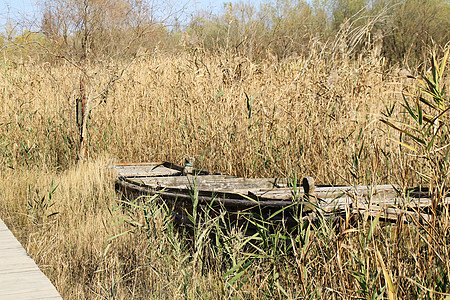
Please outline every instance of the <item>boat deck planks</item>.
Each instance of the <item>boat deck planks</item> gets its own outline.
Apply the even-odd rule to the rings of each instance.
[[[135,178],[129,179],[129,180],[138,184],[145,185],[154,188],[177,188],[181,189],[192,188],[195,186],[200,190],[231,192],[236,190],[240,190],[260,188],[270,189],[275,187],[286,186],[285,180],[273,178],[253,179],[247,179],[230,176],[220,175],[214,175],[194,176],[188,175],[190,176],[157,177]]]
[[[395,221],[403,214],[418,220],[428,221],[430,216],[422,211],[431,205],[431,199],[422,190],[413,192],[411,197],[406,199],[399,196],[400,187],[391,185],[361,186],[314,186],[311,192],[309,186],[298,185],[294,188],[289,186],[289,180],[285,178],[242,178],[225,175],[212,175],[204,171],[193,170],[195,175],[190,174],[184,175],[183,167],[175,164],[165,162],[163,163],[123,164],[115,167],[117,174],[116,187],[126,194],[128,190],[143,194],[160,194],[163,199],[175,200],[182,203],[182,210],[189,206],[190,195],[195,188],[199,193],[199,202],[209,203],[213,200],[229,210],[247,210],[253,207],[266,208],[272,211],[286,207],[290,207],[294,203],[304,206],[303,212],[309,213],[315,210],[319,210],[326,214],[363,214],[375,217],[379,216],[385,219]],[[443,203],[449,203],[449,199],[445,199]]]
[[[128,177],[145,177],[149,174],[153,174],[153,176],[168,176],[181,175],[181,170],[174,169],[166,166],[162,163],[142,163],[138,164],[117,164],[115,167],[117,171],[121,176]]]
[[[35,263],[29,256],[2,220],[0,218],[0,299],[62,299],[59,293],[49,280],[41,271]]]

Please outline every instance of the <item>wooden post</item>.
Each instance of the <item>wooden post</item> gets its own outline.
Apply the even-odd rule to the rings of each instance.
[[[82,75],[80,79],[80,97],[77,101],[76,109],[77,117],[77,124],[79,128],[80,147],[78,156],[79,160],[83,160],[87,159],[86,139],[87,133],[86,134],[87,128],[87,124],[89,113],[89,101],[88,96],[86,90],[86,76]]]
[[[312,203],[317,203],[317,196],[316,198],[313,194],[315,189],[316,188],[314,178],[309,176],[310,177],[304,177],[302,180],[302,187],[303,187],[306,198]]]
[[[80,79],[80,93],[79,98],[76,99],[76,119],[80,134],[80,138],[82,135],[82,130],[84,118],[84,116],[86,112],[86,94],[85,79],[83,75]]]
[[[183,170],[183,175],[193,174],[194,166],[195,158],[191,157],[186,157],[185,160],[185,166]]]
[[[315,185],[315,181],[314,181],[313,177],[306,177],[302,179],[302,186],[304,189],[304,193],[308,195],[309,194],[313,194],[314,191],[316,187]]]

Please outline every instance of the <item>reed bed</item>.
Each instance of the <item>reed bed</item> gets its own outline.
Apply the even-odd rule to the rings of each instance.
[[[348,170],[352,156],[362,148],[362,154],[367,155],[389,146],[385,138],[387,129],[378,122],[381,110],[398,99],[404,80],[383,66],[383,62],[369,56],[354,63],[345,62],[327,63],[326,57],[292,58],[279,62],[275,61],[251,62],[245,58],[196,52],[174,55],[162,53],[136,61],[115,84],[104,99],[92,112],[89,122],[89,153],[91,157],[105,153],[122,161],[170,160],[178,162],[188,155],[196,157],[200,167],[240,176],[272,176],[295,172],[314,175],[320,182],[334,184],[350,180]],[[2,135],[9,138],[2,143],[4,164],[14,165],[39,162],[49,166],[69,166],[77,151],[77,129],[75,119],[75,100],[79,95],[79,70],[68,64],[53,66],[46,64],[16,65],[11,64],[4,67],[2,102]],[[105,84],[108,78],[104,69],[91,82],[93,90]],[[379,170],[384,181],[388,180],[388,170],[380,165]],[[378,154],[377,159],[386,160]],[[364,161],[372,164],[372,159]]]
[[[290,298],[340,299],[344,298],[439,299],[449,296],[448,227],[427,228],[415,223],[385,224],[362,216],[355,224],[344,220],[338,226],[323,219],[317,224],[301,224],[295,233],[263,227],[257,236],[246,236],[231,228],[218,229],[218,218],[197,224],[193,235],[174,227],[166,210],[153,199],[148,199],[138,206],[125,205],[115,194],[109,161],[180,161],[187,156],[195,156],[198,167],[245,177],[270,176],[314,176],[319,184],[369,184],[396,183],[404,187],[420,183],[421,176],[411,170],[417,159],[392,139],[398,139],[398,132],[379,122],[381,113],[399,106],[402,89],[415,84],[394,67],[385,65],[383,59],[368,52],[352,60],[335,55],[331,62],[327,54],[316,50],[308,57],[292,57],[281,60],[254,61],[231,54],[214,54],[199,50],[174,53],[160,52],[141,57],[131,64],[92,111],[89,121],[87,162],[77,162],[78,134],[75,118],[75,100],[79,95],[80,70],[64,62],[55,63],[3,61],[0,79],[0,156],[1,164],[0,215],[64,297],[70,299],[101,298]],[[110,68],[91,65],[99,71],[90,81],[90,87],[97,90],[107,82]],[[403,117],[396,109],[394,115]]]

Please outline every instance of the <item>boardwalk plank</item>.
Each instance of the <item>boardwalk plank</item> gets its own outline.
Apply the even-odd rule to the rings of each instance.
[[[40,270],[12,234],[0,218],[0,299],[62,299],[56,289],[49,280]]]

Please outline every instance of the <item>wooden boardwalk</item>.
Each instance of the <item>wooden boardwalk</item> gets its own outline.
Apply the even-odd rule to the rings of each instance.
[[[43,274],[35,263],[0,218],[0,299],[62,299],[58,292],[47,277]]]

